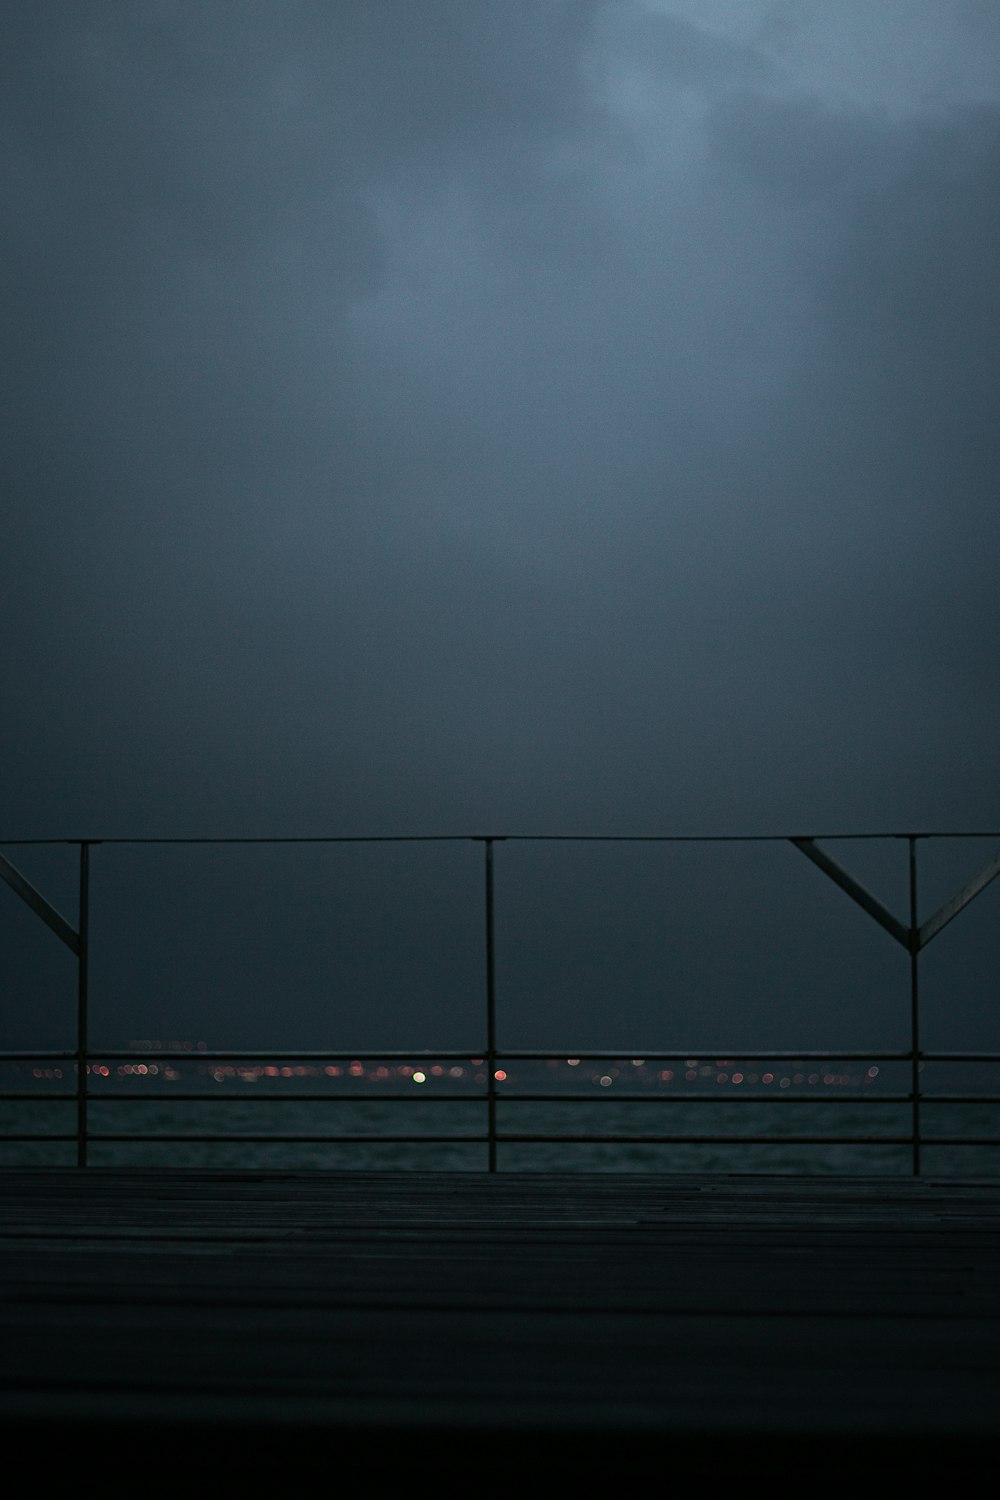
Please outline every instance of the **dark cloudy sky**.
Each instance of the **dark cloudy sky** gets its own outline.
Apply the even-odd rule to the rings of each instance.
[[[692,833],[980,829],[998,827],[998,230],[1000,223],[1000,8],[988,0],[246,0],[34,0],[8,10],[2,63],[4,376],[2,836],[501,832]]]

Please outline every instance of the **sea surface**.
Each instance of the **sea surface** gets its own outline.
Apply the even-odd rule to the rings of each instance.
[[[554,1172],[648,1172],[909,1175],[914,1168],[912,1104],[871,1098],[815,1099],[794,1095],[718,1100],[659,1098],[539,1101],[499,1098],[495,1110],[495,1170]],[[95,1166],[128,1165],[284,1169],[482,1171],[489,1166],[487,1102],[441,1097],[369,1098],[234,1097],[221,1092],[203,1099],[108,1097],[87,1101],[88,1163]],[[985,1143],[1000,1136],[1000,1102],[921,1103],[920,1171],[927,1176],[1000,1177],[1000,1144]],[[0,1165],[69,1165],[77,1161],[74,1138],[78,1115],[75,1100],[37,1099],[0,1101]]]

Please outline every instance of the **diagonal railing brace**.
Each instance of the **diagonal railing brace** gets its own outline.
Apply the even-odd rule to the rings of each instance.
[[[810,838],[793,838],[789,841],[815,864],[904,947],[911,951],[912,946],[910,929],[902,923],[868,891]]]
[[[77,931],[5,857],[0,854],[0,876],[42,920],[77,956],[80,952],[80,937]]]
[[[1000,874],[1000,852],[990,860],[951,898],[947,901],[924,923],[920,926],[918,934],[918,945],[922,948],[928,943],[983,890]]]
[[[908,927],[902,923],[828,854],[819,848],[812,838],[791,838],[791,842],[905,947],[911,952],[921,950],[978,895],[1000,874],[1000,852],[995,855],[953,896],[919,927]]]

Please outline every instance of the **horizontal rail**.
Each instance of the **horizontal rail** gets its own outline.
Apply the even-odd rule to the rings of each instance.
[[[504,1143],[683,1145],[687,1144],[740,1145],[912,1145],[912,1135],[738,1135],[698,1134],[647,1135],[624,1133],[575,1133],[509,1132],[435,1135],[418,1133],[400,1134],[299,1134],[271,1133],[264,1135],[236,1132],[225,1134],[180,1133],[142,1134],[90,1132],[91,1143],[142,1144],[168,1143],[219,1144],[485,1144],[492,1140]],[[939,1137],[922,1135],[922,1145],[1000,1146],[1000,1137]],[[67,1143],[76,1141],[75,1134],[37,1133],[5,1135],[7,1141]]]
[[[870,1108],[893,1104],[911,1104],[915,1097],[929,1105],[1000,1105],[1000,1095],[911,1093],[868,1095],[856,1094],[814,1095],[767,1092],[668,1094],[650,1093],[632,1094],[620,1089],[613,1097],[605,1093],[571,1094],[513,1093],[497,1096],[499,1106],[532,1103],[605,1105],[611,1102],[661,1107],[684,1106],[697,1103],[795,1106],[799,1105],[832,1109],[851,1104],[863,1104]],[[404,1102],[414,1104],[446,1106],[463,1103],[485,1104],[489,1099],[485,1089],[479,1093],[381,1093],[373,1092],[342,1094],[297,1092],[290,1096],[264,1091],[244,1094],[194,1093],[90,1093],[91,1102],[97,1105],[199,1103],[226,1104],[277,1104],[325,1103],[339,1105]],[[71,1092],[48,1093],[37,1090],[0,1093],[0,1102],[27,1102],[45,1104],[76,1101],[77,1095]]]
[[[393,1061],[416,1062],[450,1061],[485,1062],[482,1052],[469,1048],[458,1050],[352,1050],[348,1051],[273,1049],[196,1051],[159,1049],[123,1050],[88,1050],[85,1061],[176,1062],[312,1062]],[[556,1052],[495,1049],[490,1055],[497,1061],[628,1061],[640,1058],[645,1062],[694,1060],[701,1065],[720,1062],[723,1058],[735,1061],[873,1061],[910,1062],[915,1055],[909,1051],[857,1051],[689,1049],[667,1052],[635,1048],[622,1051],[611,1049]],[[18,1061],[77,1061],[77,1051],[40,1051],[0,1051],[0,1063]],[[1000,1061],[1000,1052],[934,1053],[916,1052],[919,1061]]]
[[[621,1061],[665,1062],[692,1059],[699,1065],[729,1061],[835,1062],[839,1061],[910,1062],[915,1057],[920,1062],[1000,1062],[1000,1051],[884,1051],[752,1050],[692,1047],[676,1051],[646,1050],[642,1048],[556,1051],[494,1050],[491,1056],[498,1061],[544,1062],[573,1060],[586,1062]],[[85,1054],[86,1061],[171,1062],[310,1062],[397,1061],[420,1063],[439,1061],[485,1062],[478,1049],[319,1050],[262,1048],[249,1050],[92,1049]],[[74,1050],[0,1050],[0,1063],[42,1061],[78,1061],[79,1053]]]
[[[693,1093],[689,1094],[629,1093],[622,1089],[612,1096],[607,1093],[509,1093],[496,1095],[499,1107],[525,1103],[580,1103],[604,1107],[610,1102],[656,1106],[682,1106],[697,1103],[725,1104],[730,1103],[792,1106],[796,1104],[834,1108],[854,1102],[872,1107],[885,1103],[912,1103],[913,1094],[861,1095],[812,1095],[769,1092],[758,1094],[745,1089],[739,1093]],[[489,1098],[484,1085],[481,1093],[441,1093],[415,1092],[299,1093],[284,1095],[255,1089],[254,1093],[177,1093],[125,1092],[113,1094],[90,1093],[90,1102],[100,1105],[151,1103],[159,1105],[196,1102],[228,1105],[326,1103],[339,1105],[404,1102],[410,1105],[450,1105],[462,1103],[486,1104]],[[14,1093],[0,1093],[0,1101],[15,1101],[45,1104],[76,1100],[75,1092],[43,1093],[37,1090]],[[962,1095],[952,1102],[1000,1103],[1000,1095],[977,1098]],[[920,1098],[926,1102],[941,1102],[938,1096],[921,1093]]]
[[[280,845],[398,843],[512,842],[635,843],[766,843],[789,842],[802,838],[832,841],[922,840],[1000,838],[1000,830],[956,830],[926,829],[918,831],[887,830],[843,832],[801,831],[765,834],[737,833],[709,834],[638,834],[634,833],[580,834],[538,832],[441,834],[214,836],[122,836],[39,838],[0,837],[0,846],[44,846],[197,845]]]

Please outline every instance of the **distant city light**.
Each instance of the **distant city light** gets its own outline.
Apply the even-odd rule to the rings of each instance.
[[[161,1055],[160,1062],[88,1063],[84,1070],[96,1080],[130,1080],[133,1087],[123,1091],[141,1098],[155,1098],[154,1080],[177,1082],[195,1072],[214,1082],[221,1091],[246,1097],[255,1083],[318,1079],[329,1084],[329,1095],[336,1093],[335,1080],[358,1080],[348,1091],[373,1100],[386,1084],[408,1080],[421,1087],[429,1082],[467,1079],[469,1092],[511,1082],[512,1075],[502,1066],[489,1071],[485,1060],[467,1059],[464,1066],[456,1062],[429,1062],[435,1051],[422,1048],[418,1054],[426,1059],[420,1069],[408,1063],[361,1057],[325,1065],[319,1055],[314,1063],[256,1062],[216,1062],[222,1051],[201,1059],[197,1054],[206,1044],[151,1041],[132,1045]],[[805,1073],[808,1062],[787,1064],[804,1070],[785,1074],[744,1072],[736,1059],[716,1057],[711,1064],[688,1058],[686,1070],[679,1061],[672,1067],[661,1066],[658,1059],[608,1057],[603,1071],[583,1074],[590,1086],[608,1090],[619,1079],[626,1086],[623,1098],[639,1097],[639,1087],[704,1100],[709,1098],[708,1083],[756,1086],[778,1085],[783,1092],[806,1084],[860,1091],[867,1087],[875,1094],[880,1067],[859,1064],[856,1071],[845,1063],[842,1072],[827,1064],[828,1070]],[[530,1081],[533,1067],[558,1071],[562,1068],[578,1069],[584,1060],[593,1068],[597,1059],[539,1057],[526,1060],[525,1070]],[[61,1067],[36,1067],[30,1070],[36,1080],[56,1082],[64,1077]],[[188,1053],[174,1068],[161,1056],[172,1051]],[[278,1098],[278,1087],[265,1092],[269,1098]],[[94,1085],[95,1097],[110,1092]],[[675,1081],[681,1086],[678,1091],[666,1087]],[[70,1064],[66,1070],[72,1075],[78,1065]],[[551,1095],[551,1103],[559,1100],[558,1090]],[[522,1063],[516,1064],[520,1081]],[[140,1080],[148,1087],[138,1090]],[[165,1094],[176,1092],[163,1088]]]

